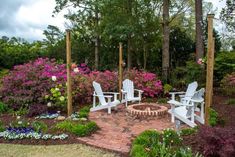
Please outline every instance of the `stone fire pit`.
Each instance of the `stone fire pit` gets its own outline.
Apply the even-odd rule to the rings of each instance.
[[[134,116],[145,116],[150,117],[148,116],[153,116],[157,117],[165,115],[167,112],[168,108],[164,106],[161,106],[155,103],[142,103],[138,104],[134,104],[127,107],[127,109],[128,113],[129,113]]]

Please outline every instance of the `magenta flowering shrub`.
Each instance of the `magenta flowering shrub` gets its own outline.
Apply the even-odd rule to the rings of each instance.
[[[56,64],[55,60],[52,60],[40,58],[38,59],[22,65],[15,66],[13,70],[7,76],[3,78],[3,85],[0,91],[0,95],[2,95],[2,100],[11,107],[17,111],[21,106],[25,106],[29,105],[29,109],[31,105],[38,104],[36,106],[45,105],[45,101],[44,96],[48,94],[51,88],[55,86],[56,82],[52,81],[51,78],[53,75],[57,77],[58,82],[65,82],[66,76],[65,65],[60,65]]]
[[[155,97],[159,95],[163,90],[162,82],[158,79],[156,74],[142,71],[139,71],[135,69],[133,69],[126,73],[125,74],[125,78],[129,78],[130,80],[134,81],[134,85],[136,89],[139,89],[144,91],[144,93],[143,93],[145,97]]]
[[[7,104],[11,107],[16,110],[20,109],[23,106],[28,106],[29,110],[29,115],[33,116],[45,112],[48,108],[48,103],[50,104],[48,97],[51,95],[51,90],[59,86],[61,87],[59,93],[61,93],[60,97],[66,95],[66,81],[67,77],[66,72],[66,64],[58,64],[55,60],[51,60],[47,58],[38,58],[37,60],[21,65],[15,66],[13,70],[6,76],[2,80],[3,84],[0,90],[0,93],[2,101]],[[91,103],[94,90],[92,84],[93,81],[100,83],[104,92],[110,91],[113,92],[118,92],[118,72],[108,70],[103,72],[99,71],[92,71],[84,64],[78,65],[80,66],[73,65],[73,69],[77,69],[72,71],[72,86],[73,104],[76,105],[80,103]],[[160,81],[155,74],[142,71],[134,70],[125,73],[124,79],[128,78],[134,81],[135,88],[143,90],[145,97],[153,97],[158,96],[161,91],[162,93],[162,85]]]

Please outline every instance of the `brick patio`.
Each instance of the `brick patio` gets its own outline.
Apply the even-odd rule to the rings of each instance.
[[[107,110],[92,112],[89,114],[89,118],[91,121],[95,121],[100,128],[101,129],[91,136],[87,137],[80,137],[77,139],[88,145],[94,146],[96,147],[105,149],[116,152],[126,155],[129,153],[131,146],[131,141],[139,134],[145,130],[150,129],[155,129],[159,131],[168,128],[172,128],[175,126],[170,122],[170,118],[168,114],[161,118],[153,117],[145,118],[141,117],[141,118],[130,116],[132,115],[128,114],[124,105],[120,105],[116,110],[112,110],[111,114],[107,114]]]

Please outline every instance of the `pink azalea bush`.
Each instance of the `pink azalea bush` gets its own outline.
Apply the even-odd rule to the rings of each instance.
[[[36,106],[40,106],[45,104],[44,96],[50,92],[50,88],[54,87],[56,83],[51,80],[51,77],[55,75],[57,78],[58,82],[65,82],[66,76],[65,65],[56,64],[55,60],[52,60],[39,58],[35,61],[30,62],[22,65],[15,66],[11,72],[7,76],[3,78],[3,85],[0,91],[0,95],[2,95],[2,100],[11,107],[16,110],[17,110],[24,106],[31,108],[36,105]],[[46,110],[46,107],[41,107],[45,110]]]
[[[22,65],[15,66],[13,70],[8,75],[3,78],[3,85],[0,91],[1,98],[3,102],[4,102],[14,109],[17,110],[24,106],[28,106],[31,117],[32,116],[46,111],[47,109],[48,100],[44,98],[52,93],[49,91],[59,85],[64,88],[60,88],[60,93],[64,93],[66,96],[66,64],[59,64],[54,60],[40,58],[38,59]],[[92,71],[84,64],[77,66],[73,65],[73,69],[78,68],[78,70],[72,72],[72,86],[73,104],[86,103],[91,105],[92,99],[92,95],[94,90],[92,86],[92,82],[95,81],[101,84],[103,91],[118,91],[118,72],[112,71],[106,71],[102,72],[98,71]],[[155,74],[142,71],[134,70],[125,73],[124,79],[128,78],[134,81],[135,88],[143,90],[145,97],[153,97],[157,96],[161,93],[163,89],[162,84]]]
[[[151,73],[142,71],[139,71],[135,69],[133,69],[131,70],[125,74],[125,77],[130,79],[134,81],[135,88],[139,89],[144,91],[144,96],[147,97],[155,97],[159,95],[163,90],[162,82],[157,78],[156,74]]]

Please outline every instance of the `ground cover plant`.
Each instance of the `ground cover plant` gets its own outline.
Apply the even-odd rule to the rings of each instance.
[[[170,157],[177,156],[181,157],[194,156],[198,157],[201,156],[199,153],[193,154],[191,149],[189,148],[183,148],[182,143],[182,138],[175,131],[170,129],[166,129],[161,133],[153,130],[149,130],[145,131],[138,136],[137,137],[133,142],[132,145],[131,153],[130,153],[132,157],[163,157],[161,156]]]

